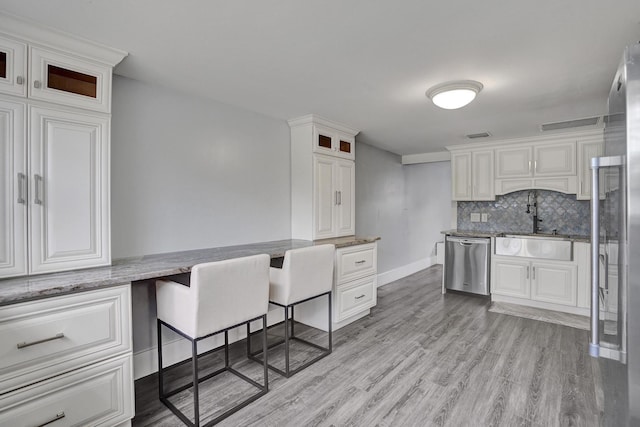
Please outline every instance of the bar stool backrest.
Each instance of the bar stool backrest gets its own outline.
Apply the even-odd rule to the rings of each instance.
[[[328,292],[332,289],[334,268],[335,246],[331,244],[326,244],[305,248],[290,250],[285,253],[284,261],[281,271],[271,268],[271,274],[280,274],[280,282],[285,285],[280,289],[272,289],[270,300],[286,305],[298,302]],[[273,295],[274,291],[280,295]]]
[[[198,337],[206,335],[235,325],[268,313],[269,273],[270,257],[265,254],[253,256],[195,265],[192,269],[190,281],[194,309],[192,313],[184,313],[185,316],[193,316],[195,323],[195,330]]]

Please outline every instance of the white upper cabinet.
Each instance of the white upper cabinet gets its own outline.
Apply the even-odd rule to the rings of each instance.
[[[355,234],[355,137],[359,131],[314,115],[308,115],[289,121],[291,136],[291,167],[292,225],[292,237],[296,239],[315,240]]]
[[[322,154],[339,157],[351,160],[355,160],[355,138],[352,136],[334,129],[320,125],[314,125],[314,140],[313,151],[317,153]]]
[[[30,241],[31,250],[30,269],[33,274],[110,264],[109,191],[109,151],[108,134],[110,119],[104,116],[73,113],[31,106],[31,130],[30,169],[32,174],[30,197],[31,220]]]
[[[0,35],[0,93],[3,93],[18,96],[25,97],[27,93],[27,44],[22,42],[6,37]]]
[[[0,198],[0,278],[108,265],[110,261],[110,109],[112,68],[126,56],[124,52],[0,13]]]
[[[25,117],[26,104],[7,101],[0,99],[0,277],[7,276],[19,276],[27,273],[27,177],[27,163]]]
[[[104,112],[110,112],[111,84],[111,67],[103,65],[87,60],[83,60],[47,49],[31,46],[29,52],[29,97],[35,99]]]
[[[594,140],[594,139],[579,140],[577,144],[577,156],[578,162],[577,166],[579,183],[578,185],[577,200],[591,200],[591,171],[590,166],[592,158],[604,156],[604,142],[601,137]],[[604,198],[604,174],[600,174],[600,198]]]
[[[527,146],[508,148],[496,148],[496,155],[497,163],[496,174],[496,178],[501,179],[556,176],[576,175],[576,145],[574,141],[562,143],[554,143],[534,144]]]
[[[495,200],[494,181],[494,154],[493,150],[476,150],[472,151],[460,152],[455,151],[451,153],[452,175],[452,200],[464,201],[465,200]]]
[[[524,146],[526,147],[506,148],[498,148],[495,153],[497,162],[496,175],[496,179],[521,178],[532,177],[532,171],[533,154],[531,146]]]

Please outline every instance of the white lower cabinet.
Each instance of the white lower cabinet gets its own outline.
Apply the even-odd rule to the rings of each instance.
[[[563,311],[581,313],[580,309],[584,309],[583,303],[588,283],[585,275],[580,275],[581,283],[578,282],[578,268],[588,269],[588,265],[582,266],[584,259],[582,255],[576,256],[577,251],[581,254],[587,249],[581,247],[578,251],[574,249],[574,261],[557,261],[492,255],[491,287],[492,300],[537,306],[541,308],[558,309],[562,310],[562,307],[576,307],[576,309],[568,309]]]
[[[361,313],[366,312],[377,303],[377,243],[367,244],[336,249],[336,264],[334,284],[334,322],[342,322]]]
[[[0,396],[0,425],[16,427],[44,426],[50,424],[54,426],[116,426],[132,418],[134,414],[134,391],[132,385],[132,354],[128,354],[86,367]]]
[[[118,425],[134,416],[132,356],[130,284],[48,298],[0,307],[0,405],[0,426],[31,426],[59,420],[56,425]]]
[[[551,263],[533,262],[531,269],[531,298],[534,300],[567,305],[575,306],[577,301],[577,283],[576,279],[577,267],[574,265],[568,265]]]

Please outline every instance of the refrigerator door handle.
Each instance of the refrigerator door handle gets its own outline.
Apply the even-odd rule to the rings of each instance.
[[[591,195],[591,284],[591,321],[589,351],[590,356],[596,358],[600,357],[599,311],[600,307],[599,299],[600,295],[600,288],[599,284],[600,268],[599,264],[600,258],[600,222],[599,209],[600,201],[599,197],[600,191],[599,184],[599,169],[603,167],[611,167],[622,166],[624,163],[624,156],[610,156],[606,157],[596,157],[591,159],[592,178]],[[604,277],[605,284],[609,277]]]
[[[593,158],[591,164],[591,176],[592,180],[591,193],[591,276],[591,316],[589,352],[590,356],[595,358],[599,357],[599,306],[599,274],[599,261],[600,257],[599,248],[599,196],[599,170],[600,164],[596,161],[600,158]]]

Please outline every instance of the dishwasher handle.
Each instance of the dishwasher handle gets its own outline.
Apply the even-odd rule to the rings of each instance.
[[[457,237],[447,236],[446,241],[449,242],[454,242],[459,243],[464,246],[470,246],[474,244],[490,245],[490,238],[477,238]]]

